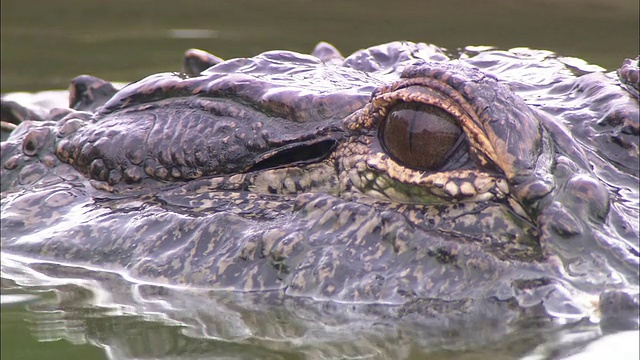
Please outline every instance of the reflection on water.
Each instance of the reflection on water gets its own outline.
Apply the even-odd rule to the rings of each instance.
[[[47,285],[46,289],[27,288],[13,284],[3,278],[1,298],[2,302],[0,319],[2,324],[0,356],[4,359],[26,360],[31,359],[67,359],[71,360],[102,359],[107,359],[105,352],[90,341],[85,331],[86,327],[82,326],[80,322],[73,323],[57,320],[64,316],[65,311],[42,312],[38,310],[42,304],[57,302],[53,289]],[[36,311],[32,311],[33,306]]]
[[[602,335],[598,326],[585,321],[564,326],[545,318],[523,321],[528,331],[512,332],[519,322],[512,322],[509,327],[493,320],[501,309],[490,303],[482,304],[487,310],[474,319],[462,314],[443,323],[434,312],[433,319],[415,318],[409,313],[398,313],[386,306],[369,305],[366,312],[356,308],[364,305],[326,303],[297,298],[286,299],[283,306],[269,306],[264,300],[264,294],[259,295],[179,289],[130,282],[116,274],[95,272],[80,268],[38,263],[28,264],[7,255],[3,256],[3,272],[16,280],[19,290],[37,294],[40,287],[50,289],[48,294],[27,304],[30,333],[41,341],[50,342],[62,339],[77,345],[90,343],[103,349],[109,358],[121,359],[166,357],[183,359],[202,358],[242,358],[281,359],[312,358],[366,358],[419,359],[427,357],[437,359],[454,359],[462,355],[497,358],[510,358],[543,353],[565,353]],[[47,272],[55,272],[57,285],[52,287]],[[5,285],[3,291],[9,291],[17,286]],[[61,273],[68,274],[66,278],[60,278]]]

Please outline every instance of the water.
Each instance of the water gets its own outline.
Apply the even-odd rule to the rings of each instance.
[[[130,81],[155,72],[178,70],[184,49],[195,47],[206,49],[221,57],[250,56],[269,49],[288,49],[307,52],[320,40],[330,41],[346,54],[360,48],[397,39],[429,42],[452,49],[468,45],[492,45],[504,48],[519,46],[549,49],[564,55],[575,56],[611,69],[618,67],[623,58],[638,54],[638,1],[567,1],[560,4],[550,1],[456,1],[428,4],[423,1],[229,1],[208,2],[182,1],[178,7],[173,1],[110,1],[108,7],[97,1],[7,1],[2,1],[2,92],[63,88],[78,74],[87,73],[115,81]],[[285,310],[267,307],[223,293],[179,290],[138,283],[109,272],[101,273],[99,281],[84,268],[68,268],[69,276],[55,280],[47,276],[47,264],[30,265],[28,260],[2,255],[2,357],[7,359],[194,358],[270,358],[277,359],[316,358],[456,358],[463,356],[482,358],[543,358],[549,354],[575,354],[602,334],[600,328],[584,321],[567,325],[541,323],[538,328],[507,336],[499,324],[486,323],[484,335],[475,343],[460,342],[465,333],[459,325],[426,334],[409,319],[400,323],[372,323],[352,315],[348,306],[320,303],[317,309],[290,302]],[[614,346],[630,350],[630,359],[638,345],[633,332],[613,335]],[[319,314],[331,308],[334,319],[321,318]]]
[[[331,42],[345,53],[389,41],[404,40],[428,42],[453,50],[468,45],[489,45],[505,48],[524,46],[555,51],[563,55],[579,57],[609,69],[617,68],[624,57],[632,57],[638,54],[638,2],[634,0],[572,0],[559,2],[548,0],[526,1],[493,0],[480,2],[469,0],[441,1],[406,0],[402,1],[323,1],[301,0],[181,1],[179,6],[170,0],[148,1],[115,0],[110,2],[70,0],[52,2],[44,0],[7,0],[2,2],[1,91],[38,90],[67,87],[68,81],[79,74],[87,73],[113,81],[131,81],[149,74],[178,68],[183,51],[192,47],[203,48],[223,58],[251,56],[267,50],[282,49],[308,52],[321,40]]]

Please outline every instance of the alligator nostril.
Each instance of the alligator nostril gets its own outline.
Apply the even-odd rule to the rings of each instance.
[[[39,129],[35,129],[29,132],[25,138],[23,142],[22,150],[25,155],[29,156],[33,156],[37,154],[40,149],[44,144],[50,133],[50,130],[45,128],[41,128]]]
[[[23,150],[24,153],[29,156],[34,156],[37,151],[37,145],[33,139],[31,138],[27,138],[24,143]]]

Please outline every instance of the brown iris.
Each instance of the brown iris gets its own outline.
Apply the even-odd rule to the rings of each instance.
[[[385,150],[394,160],[414,169],[433,171],[440,169],[457,149],[461,139],[462,131],[453,116],[438,107],[417,103],[400,103],[392,107],[387,117],[383,121],[378,134]]]

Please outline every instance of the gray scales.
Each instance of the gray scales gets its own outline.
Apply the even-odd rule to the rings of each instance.
[[[270,301],[297,298],[364,304],[386,304],[429,314],[487,311],[488,303],[501,309],[498,313],[586,317],[594,313],[617,324],[637,328],[638,296],[638,59],[625,61],[616,73],[574,59],[527,49],[500,50],[467,48],[454,56],[433,45],[396,42],[363,49],[345,58],[329,44],[320,43],[311,55],[275,50],[252,57],[225,61],[200,50],[187,50],[182,72],[155,74],[119,89],[105,81],[85,75],[71,81],[69,107],[49,109],[2,99],[2,252],[55,263],[113,271],[154,284],[269,294]]]

